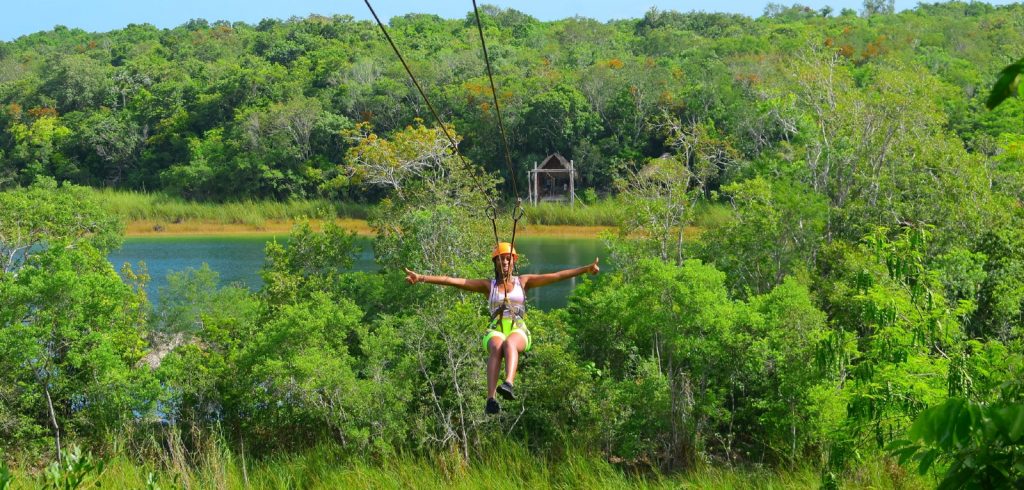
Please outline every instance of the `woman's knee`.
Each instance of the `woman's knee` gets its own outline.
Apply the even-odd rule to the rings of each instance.
[[[491,337],[488,342],[488,352],[493,355],[494,354],[501,354],[504,350],[504,346],[505,340],[501,338],[497,337]]]
[[[526,344],[526,340],[522,335],[517,332],[513,332],[505,341],[503,344],[503,349],[510,350],[516,352],[523,352],[525,348]]]

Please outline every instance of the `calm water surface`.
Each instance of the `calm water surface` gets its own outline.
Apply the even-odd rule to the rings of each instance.
[[[204,263],[220,274],[221,284],[240,283],[255,291],[263,285],[258,273],[263,263],[265,244],[274,237],[139,237],[126,239],[123,246],[109,255],[109,259],[118,270],[126,261],[135,267],[140,261],[144,262],[152,279],[147,288],[151,302],[158,302],[157,291],[166,284],[166,273],[200,267]],[[602,242],[593,239],[543,238],[516,238],[516,248],[530,263],[521,269],[520,273],[550,272],[587,264],[597,256],[602,256],[602,272],[610,271],[609,265],[604,258],[605,252]],[[579,279],[574,278],[529,292],[530,306],[546,309],[564,307],[568,295]],[[379,269],[374,261],[370,239],[362,239],[360,252],[356,258],[354,269],[360,271],[375,271]]]

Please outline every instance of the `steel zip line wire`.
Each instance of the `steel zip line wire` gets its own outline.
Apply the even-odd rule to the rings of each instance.
[[[479,33],[496,113],[498,120],[499,132],[502,138],[505,152],[505,159],[509,170],[513,193],[516,198],[516,204],[512,211],[513,225],[512,238],[510,243],[514,248],[517,224],[524,214],[521,197],[519,197],[515,170],[512,164],[508,142],[501,115],[488,54],[480,20],[478,8],[475,0],[473,0],[473,4]],[[452,146],[453,150],[459,157],[463,163],[468,165],[454,140],[448,132],[444,124],[410,69],[407,63],[368,0],[364,1],[392,49],[398,58],[426,104]],[[492,202],[491,206],[492,210],[491,218],[496,243],[499,241],[496,228],[497,206]]]
[[[477,21],[478,30],[491,89],[496,114],[497,118],[499,131],[501,135],[504,148],[506,162],[510,173],[509,173],[512,184],[513,195],[518,199],[519,197],[517,186],[516,174],[511,159],[507,136],[505,131],[501,114],[488,53],[476,0],[473,0],[474,13]]]
[[[493,74],[486,45],[485,37],[482,29],[482,25],[476,0],[472,0],[475,15],[484,58],[490,85],[492,92],[492,97],[497,118],[499,131],[502,139],[506,161],[512,185],[513,194],[516,198],[516,204],[512,211],[513,227],[510,245],[514,251],[516,232],[518,222],[524,215],[521,198],[518,193],[516,174],[511,159],[507,136],[504,126],[493,78]],[[498,243],[495,221],[496,211],[492,215],[492,226],[495,230],[495,239]],[[515,267],[518,271],[518,263]]]
[[[411,70],[387,31],[385,27],[370,4],[369,0],[364,1],[388,42],[399,59],[407,73],[432,114],[438,122],[441,129],[451,144],[453,151],[462,161],[464,165],[468,165],[458,148],[457,144],[448,132],[446,127],[413,74]]]

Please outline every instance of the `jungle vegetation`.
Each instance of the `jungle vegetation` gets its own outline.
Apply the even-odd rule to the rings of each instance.
[[[581,453],[626,474],[659,477],[702,468],[809,469],[826,488],[854,481],[857,469],[882,462],[894,482],[919,471],[945,486],[1020,487],[1024,478],[1024,103],[1012,96],[990,111],[985,104],[1000,71],[1022,56],[1024,6],[950,2],[894,12],[892,3],[869,0],[860,12],[769,4],[762,16],[650,10],[643,18],[600,22],[580,17],[545,23],[514,9],[483,7],[482,18],[515,168],[506,167],[472,11],[463,20],[412,14],[391,19],[388,27],[466,158],[457,158],[374,24],[342,16],[263,20],[258,25],[197,19],[170,30],[137,24],[102,34],[61,27],[0,44],[0,234],[0,458],[22,472],[59,458],[51,480],[99,471],[73,444],[103,458],[124,457],[187,477],[210,453],[277,462],[314,453],[380,463],[397,458],[425,458],[450,481],[501,446],[507,453],[567,462]],[[605,236],[618,272],[582,282],[563,309],[529,313],[535,344],[517,385],[523,397],[494,418],[483,415],[483,301],[458,291],[405,285],[402,266],[433,274],[488,277],[491,237],[485,211],[492,199],[508,202],[534,162],[556,150],[577,163],[589,200],[608,199],[621,211],[616,232]],[[270,243],[258,292],[223,283],[209,268],[176,272],[155,302],[145,294],[145,265],[111,266],[104,254],[120,242],[123,227],[87,187],[163,193],[201,202],[312,199],[366,205],[381,273],[352,272],[355,238],[337,227],[297,226],[287,244]],[[683,233],[709,205],[729,211],[695,235]]]

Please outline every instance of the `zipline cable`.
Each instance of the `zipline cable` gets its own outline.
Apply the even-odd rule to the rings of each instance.
[[[498,124],[499,132],[502,138],[506,162],[508,167],[512,185],[513,195],[519,198],[515,170],[512,164],[507,136],[504,127],[494,81],[493,75],[486,44],[479,12],[476,0],[472,0],[475,15],[484,58],[491,89]],[[512,213],[515,214],[515,209]]]
[[[513,220],[512,236],[510,242],[510,248],[514,250],[517,225],[520,219],[524,216],[525,212],[522,206],[522,200],[518,193],[516,174],[511,158],[507,135],[504,128],[503,119],[501,115],[498,99],[484,34],[482,28],[482,24],[476,0],[472,1],[485,63],[492,94],[499,132],[502,139],[505,157],[512,185],[513,194],[516,198],[515,205],[511,213]],[[495,238],[497,243],[497,237],[495,221],[496,217],[496,211],[492,219],[492,226],[495,230]],[[518,272],[518,263],[513,263],[517,274]]]
[[[413,74],[411,70],[383,24],[370,4],[369,0],[364,1],[388,42],[399,59],[410,78],[429,109],[437,121],[441,129],[451,144],[453,151],[462,161],[464,165],[468,165],[458,148],[458,146],[452,137],[448,132],[446,127]]]
[[[516,197],[516,204],[512,211],[513,225],[512,237],[510,244],[514,250],[516,230],[519,221],[523,216],[525,212],[522,206],[522,201],[518,194],[517,181],[511,159],[508,141],[501,115],[494,82],[476,0],[472,1],[483,52],[497,117],[499,129],[505,152],[505,157],[511,179],[513,193]],[[397,46],[368,0],[364,0],[381,31],[401,63],[430,111],[437,121],[441,129],[451,144],[452,150],[464,164],[468,165],[452,136],[448,133],[447,128],[413,74]],[[492,201],[491,206],[491,220],[496,242],[498,242],[496,225],[497,215],[497,207]]]

